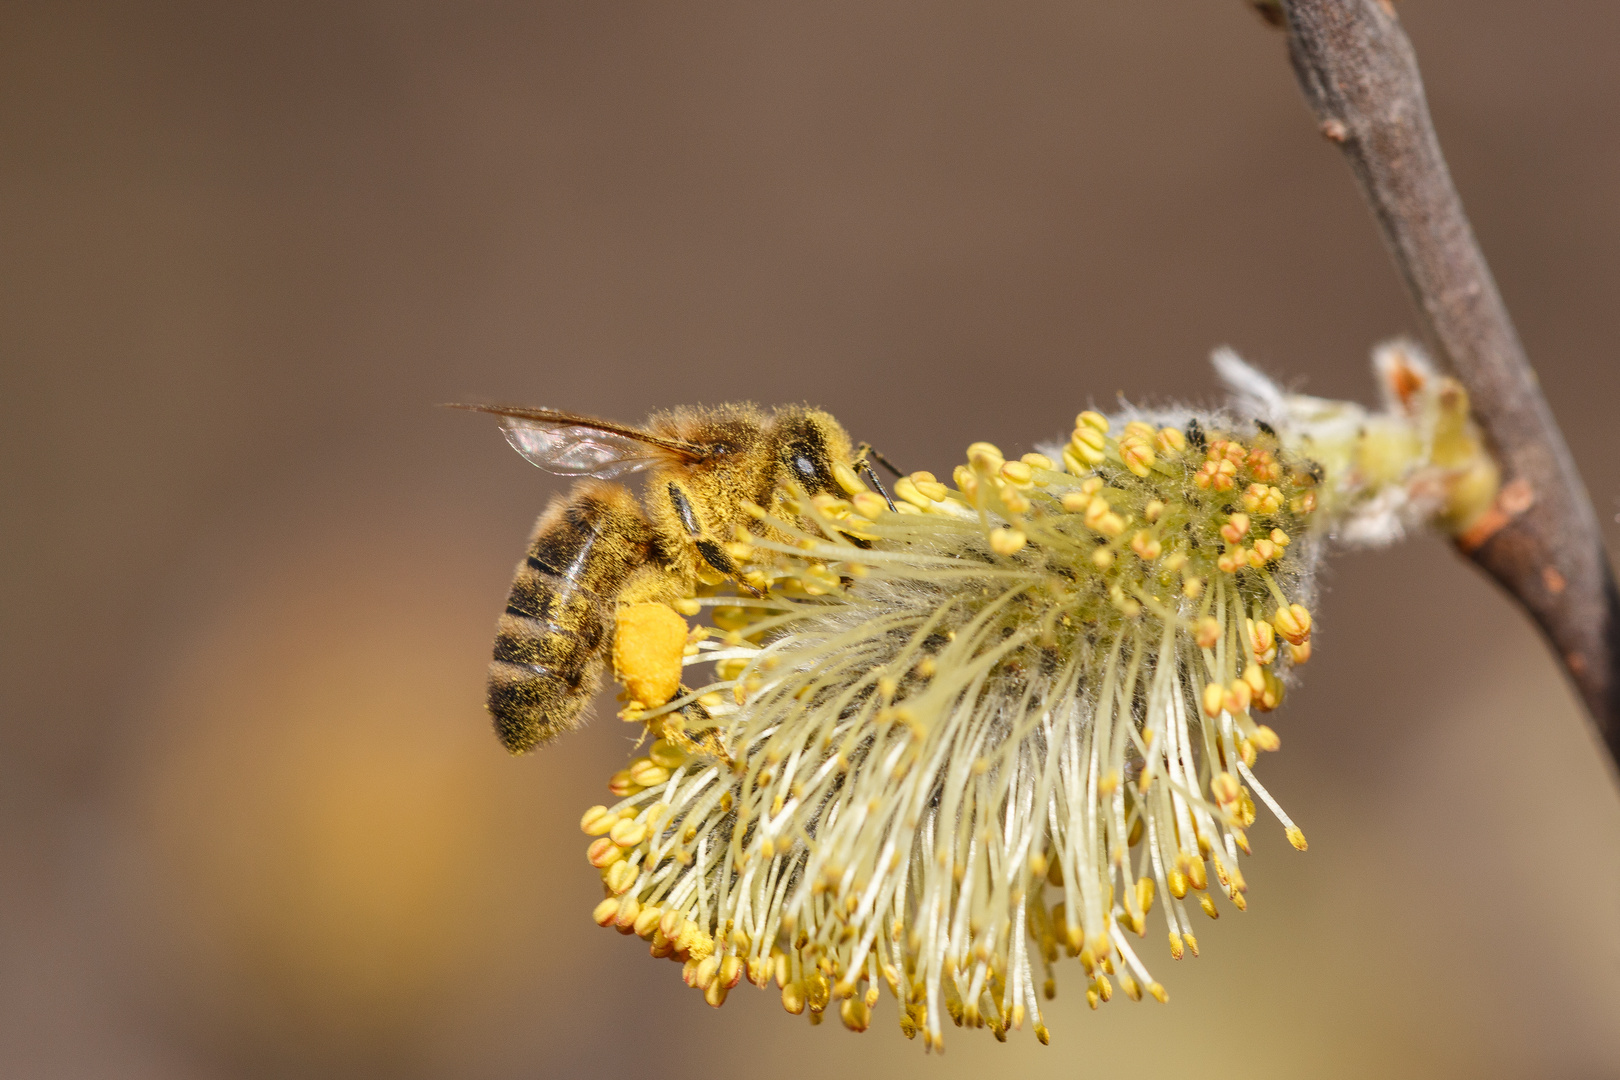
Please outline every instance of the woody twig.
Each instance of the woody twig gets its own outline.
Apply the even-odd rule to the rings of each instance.
[[[1428,345],[1468,389],[1476,416],[1502,466],[1504,482],[1494,508],[1456,540],[1459,550],[1495,579],[1539,625],[1582,699],[1612,758],[1620,764],[1620,601],[1594,509],[1538,383],[1457,194],[1430,119],[1416,56],[1389,0],[1260,0],[1255,6],[1285,29],[1295,74],[1324,136],[1340,146],[1361,187],[1417,309]]]

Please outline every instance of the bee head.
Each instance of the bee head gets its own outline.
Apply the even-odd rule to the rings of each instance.
[[[776,476],[772,478],[779,484],[796,483],[812,495],[822,493],[843,494],[832,472],[835,461],[848,464],[852,455],[849,437],[840,424],[829,414],[809,407],[787,407],[778,412],[772,425]]]

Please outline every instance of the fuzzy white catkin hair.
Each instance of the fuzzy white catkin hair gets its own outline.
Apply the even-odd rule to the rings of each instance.
[[[1234,396],[1226,411],[1136,410],[1117,420],[1084,411],[1065,445],[1010,461],[993,445],[974,443],[950,486],[923,472],[897,482],[898,511],[856,484],[848,499],[800,498],[774,526],[791,541],[733,544],[763,595],[697,597],[686,610],[709,609],[715,627],[693,630],[688,664],[715,663],[713,681],[658,708],[630,710],[661,738],[610,783],[620,802],[591,808],[582,822],[606,891],[595,919],[650,940],[652,954],[682,961],[683,978],[717,1006],[740,980],[779,983],[784,1008],[817,1021],[833,1006],[846,1026],[864,1030],[884,985],[898,998],[901,1030],[939,1049],[944,1020],[1005,1035],[1027,1023],[1046,1042],[1040,1001],[1053,995],[1059,958],[1078,957],[1093,1007],[1123,994],[1167,1000],[1141,940],[1155,934],[1175,958],[1199,950],[1192,912],[1246,907],[1242,859],[1261,804],[1299,850],[1306,840],[1255,775],[1258,755],[1281,744],[1261,715],[1275,708],[1312,646],[1313,577],[1325,538],[1381,541],[1444,509],[1445,479],[1474,474],[1433,461],[1456,405],[1435,405],[1439,381],[1409,346],[1388,346],[1378,362],[1392,398],[1383,413],[1287,393],[1225,349],[1214,360]]]

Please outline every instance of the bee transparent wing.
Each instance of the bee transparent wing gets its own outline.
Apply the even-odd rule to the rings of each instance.
[[[587,476],[605,479],[647,468],[669,459],[667,451],[636,438],[590,426],[529,420],[508,416],[502,419],[503,432],[509,443],[527,460],[551,473],[570,476]]]
[[[499,416],[507,440],[523,457],[545,470],[560,475],[610,478],[663,463],[701,460],[707,453],[703,447],[612,422],[550,409],[499,405],[456,404],[449,407]]]

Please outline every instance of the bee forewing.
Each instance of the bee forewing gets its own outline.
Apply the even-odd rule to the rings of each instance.
[[[554,474],[574,476],[588,476],[605,479],[650,467],[666,457],[648,443],[592,427],[548,423],[509,417],[502,418],[503,431],[511,446],[533,464]]]

